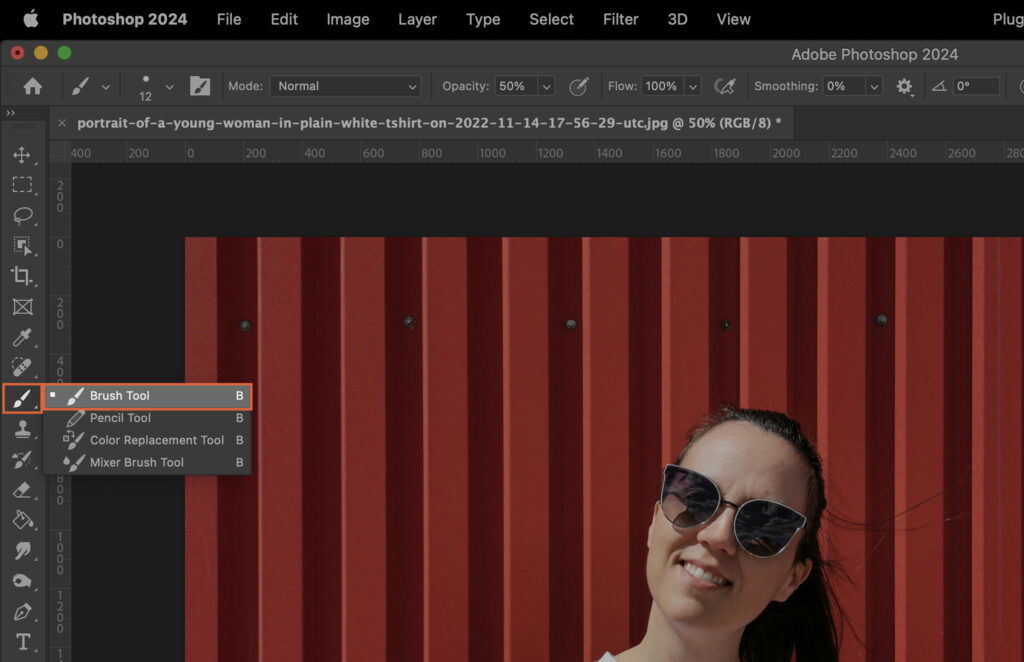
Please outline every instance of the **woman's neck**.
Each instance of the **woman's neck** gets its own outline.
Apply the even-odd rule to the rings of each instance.
[[[720,633],[670,622],[659,609],[656,604],[652,604],[647,631],[642,641],[636,646],[615,657],[618,662],[739,662],[739,648],[742,631]]]

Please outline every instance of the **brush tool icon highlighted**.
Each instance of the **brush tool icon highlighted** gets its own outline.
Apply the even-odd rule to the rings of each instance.
[[[80,387],[74,394],[74,395],[68,398],[66,406],[73,406],[77,400],[83,392],[85,387]]]

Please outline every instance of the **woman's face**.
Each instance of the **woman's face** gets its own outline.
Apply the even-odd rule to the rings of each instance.
[[[780,555],[770,558],[755,558],[739,547],[732,529],[736,509],[723,504],[713,519],[701,526],[688,529],[677,529],[662,513],[660,506],[656,506],[648,537],[647,579],[654,602],[668,620],[723,631],[740,630],[757,617],[770,601],[785,601],[806,577],[810,569],[810,562],[794,564],[796,551],[806,531],[801,530]],[[788,441],[746,422],[727,422],[714,427],[691,446],[682,462],[682,466],[703,474],[717,483],[725,500],[741,505],[747,500],[761,498],[773,500],[806,514],[809,469],[799,454]],[[684,566],[689,562],[727,581],[725,585],[696,578]]]

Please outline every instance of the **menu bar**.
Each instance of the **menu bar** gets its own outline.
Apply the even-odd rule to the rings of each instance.
[[[301,36],[325,38],[585,38],[589,39],[676,38],[781,38],[985,38],[1018,39],[1024,36],[1024,10],[1011,3],[952,10],[933,8],[886,6],[884,11],[849,12],[817,6],[738,8],[730,4],[697,7],[675,4],[654,8],[626,4],[598,9],[586,4],[541,8],[426,7],[417,9],[354,8],[347,4],[296,8],[288,5],[241,9],[208,5],[186,8],[176,5],[143,9],[80,9],[59,5],[48,8],[8,7],[3,21],[5,38],[127,37],[232,38],[294,38]]]

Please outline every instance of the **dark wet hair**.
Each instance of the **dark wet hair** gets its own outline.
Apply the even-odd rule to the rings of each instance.
[[[842,613],[830,581],[835,564],[822,558],[819,537],[820,523],[827,504],[820,458],[816,449],[804,434],[799,423],[784,414],[770,410],[742,409],[725,402],[690,430],[687,441],[676,462],[680,463],[691,446],[705,434],[720,424],[736,421],[752,424],[789,442],[806,462],[809,470],[806,531],[797,549],[795,562],[809,560],[812,564],[808,577],[785,602],[772,601],[744,630],[740,645],[740,659],[745,662],[838,662],[841,634],[834,615]]]

